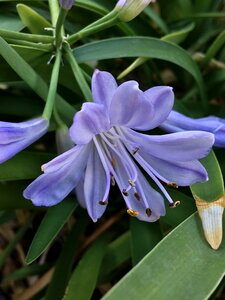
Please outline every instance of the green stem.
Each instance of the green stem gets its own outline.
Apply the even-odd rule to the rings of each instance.
[[[59,115],[57,110],[56,107],[54,107],[53,112],[54,118],[59,128],[66,128],[64,127],[68,128],[67,127],[66,125],[60,117],[60,115]]]
[[[48,53],[52,51],[53,49],[51,48],[53,48],[52,44],[48,44],[36,43],[26,41],[15,39],[7,39],[7,42],[11,44],[20,46],[24,46],[35,49],[40,50],[44,52],[48,52]]]
[[[57,49],[61,47],[63,39],[64,31],[63,27],[64,21],[66,17],[68,11],[62,8],[60,8],[60,10],[56,25],[55,34],[55,41],[56,47]]]
[[[48,120],[50,120],[52,113],[55,101],[56,96],[57,86],[59,74],[60,65],[61,61],[61,52],[59,49],[56,54],[56,57],[52,72],[51,78],[48,95],[47,98],[46,103],[42,116]]]
[[[11,31],[8,30],[0,29],[0,36],[5,39],[10,39],[8,38],[22,40],[39,43],[52,43],[53,41],[53,37],[51,36],[43,35],[39,35],[23,33]]]
[[[66,43],[64,48],[66,52],[66,54],[65,56],[68,61],[69,62],[73,73],[82,92],[84,96],[86,101],[91,101],[92,97],[91,91],[89,85],[88,85],[80,67],[79,66],[68,44],[67,45]]]
[[[59,7],[58,0],[48,0],[51,17],[52,25],[54,27],[56,27],[56,25],[59,13]]]
[[[70,36],[67,40],[70,45],[83,38],[100,31],[110,27],[116,24],[118,20],[117,16],[117,12],[113,11],[115,12],[112,12],[100,19],[84,28],[80,31]]]

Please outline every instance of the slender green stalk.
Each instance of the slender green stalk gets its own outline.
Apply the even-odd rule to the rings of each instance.
[[[60,10],[56,25],[55,34],[55,40],[56,48],[60,48],[63,40],[64,29],[63,28],[64,21],[66,17],[67,13],[67,10],[66,10],[62,8],[60,8]]]
[[[52,51],[53,49],[53,48],[52,44],[48,43],[50,44],[35,43],[21,40],[15,39],[7,39],[7,42],[11,44],[20,46],[24,46],[38,50],[40,50],[44,52],[48,52],[48,53]]]
[[[66,54],[65,56],[71,67],[73,73],[82,92],[85,98],[85,100],[90,101],[91,101],[92,97],[91,91],[89,86],[86,81],[85,77],[74,56],[68,44],[67,45],[66,43],[64,48],[66,52]]]
[[[221,48],[224,45],[225,41],[225,31],[224,29],[214,41],[210,47],[208,49],[206,53],[205,58],[203,63],[203,67],[206,67],[210,61],[216,54]]]
[[[53,41],[53,37],[45,35],[40,35],[23,33],[17,32],[1,29],[0,30],[0,36],[5,39],[10,39],[8,38],[15,39],[39,43],[52,43]]]
[[[46,102],[46,104],[42,116],[48,120],[50,120],[54,106],[56,96],[57,86],[59,74],[60,65],[61,61],[61,52],[59,49],[56,54],[56,57],[52,72],[51,78],[48,95]]]
[[[66,124],[65,124],[58,113],[57,109],[55,108],[57,107],[54,107],[53,112],[54,118],[59,128],[65,128],[65,127],[67,128]]]
[[[56,25],[59,13],[59,7],[58,0],[49,0],[48,3],[49,3],[49,7],[51,16],[52,26],[55,27],[56,27]]]
[[[118,13],[114,11],[115,12],[110,13],[102,18],[84,28],[80,31],[70,36],[67,40],[70,45],[83,38],[100,31],[110,27],[116,24],[118,20],[117,15]]]

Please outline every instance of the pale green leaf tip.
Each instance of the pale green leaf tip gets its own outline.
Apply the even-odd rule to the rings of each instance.
[[[208,242],[213,249],[216,250],[218,249],[221,243],[222,239],[223,228],[222,227],[222,221],[223,213],[225,205],[225,197],[224,195],[217,199],[218,200],[212,202],[204,201],[199,198],[195,195],[195,200],[199,215],[201,219],[202,224],[205,237]]]

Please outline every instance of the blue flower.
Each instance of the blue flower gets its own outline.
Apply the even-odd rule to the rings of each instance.
[[[70,10],[71,9],[73,5],[75,0],[61,0],[59,1],[62,8],[66,10]]]
[[[94,103],[84,103],[81,110],[75,115],[73,123],[70,129],[70,136],[76,146],[42,166],[44,173],[28,186],[24,192],[24,197],[32,200],[34,205],[50,206],[59,203],[76,187],[79,203],[86,208],[91,218],[95,221],[101,217],[107,207],[110,185],[117,184],[125,201],[128,213],[142,220],[152,222],[157,220],[160,216],[165,215],[165,209],[163,197],[148,182],[137,165],[137,163],[147,172],[168,200],[173,207],[174,203],[170,197],[161,181],[167,184],[184,186],[207,180],[207,172],[198,160],[207,155],[214,142],[214,134],[197,131],[169,134],[160,136],[156,135],[150,136],[136,131],[143,131],[152,129],[160,125],[167,117],[171,111],[174,99],[172,88],[160,86],[151,88],[144,92],[140,90],[137,81],[128,81],[118,86],[113,76],[109,73],[96,70],[92,78],[92,90]]]
[[[49,123],[47,120],[41,117],[39,117],[28,121],[17,123],[4,122],[0,122],[0,163],[2,163],[9,159],[22,150],[31,144],[42,136],[47,132]]]
[[[214,145],[218,147],[225,147],[225,119],[220,118],[218,117],[212,116],[201,118],[194,119],[172,110],[168,117],[160,126],[163,129],[168,132],[180,132],[190,130],[199,130],[213,133],[215,137],[215,141]]]

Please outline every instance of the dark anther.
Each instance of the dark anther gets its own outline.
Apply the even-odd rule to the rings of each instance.
[[[135,187],[135,182],[130,179],[129,178],[128,183],[131,185],[129,186]]]
[[[150,208],[147,208],[146,211],[147,216],[150,217],[152,213],[152,212]]]
[[[134,195],[137,200],[140,201],[141,199],[140,195],[136,192],[135,191]]]
[[[170,208],[176,208],[180,203],[180,201],[176,201],[174,202],[169,204]]]
[[[123,189],[122,192],[124,196],[128,196],[129,195],[127,191],[125,190],[127,189]]]
[[[178,188],[178,185],[177,184],[173,182],[169,182],[167,185],[170,187],[174,188]]]
[[[139,150],[139,148],[137,147],[132,151],[132,155],[135,155]]]
[[[102,205],[107,205],[108,203],[108,201],[99,201],[99,204]]]

